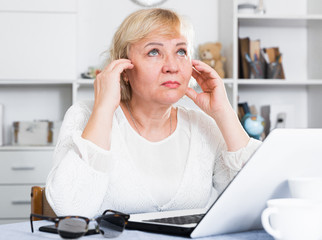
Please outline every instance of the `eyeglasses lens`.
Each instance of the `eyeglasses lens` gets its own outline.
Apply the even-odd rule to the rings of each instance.
[[[65,239],[75,239],[81,237],[86,233],[87,229],[87,224],[85,220],[84,219],[76,218],[67,218],[60,221],[58,227],[58,232],[61,237]]]
[[[107,238],[113,238],[119,236],[123,231],[125,227],[125,221],[123,217],[119,216],[109,216],[107,215],[97,219],[98,225],[99,223],[99,228],[102,235]]]

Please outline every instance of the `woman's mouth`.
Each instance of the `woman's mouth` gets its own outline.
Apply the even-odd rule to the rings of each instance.
[[[177,88],[181,85],[179,82],[175,81],[167,81],[163,83],[162,82],[162,86],[164,86],[172,89]]]

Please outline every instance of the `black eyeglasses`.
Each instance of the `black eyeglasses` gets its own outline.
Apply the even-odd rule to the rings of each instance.
[[[88,230],[88,226],[90,221],[95,221],[95,229],[97,233],[101,233],[104,237],[109,238],[113,238],[119,236],[123,231],[125,227],[130,216],[126,214],[119,212],[111,210],[106,210],[102,215],[94,219],[90,219],[85,217],[77,216],[70,216],[52,217],[35,214],[30,214],[31,231],[34,232],[33,223],[33,217],[51,221],[55,223],[58,233],[62,238],[67,239],[74,239],[79,238],[85,235]]]

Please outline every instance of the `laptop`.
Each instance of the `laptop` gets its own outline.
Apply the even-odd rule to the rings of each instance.
[[[127,228],[146,231],[175,235],[182,235],[193,238],[259,229],[262,229],[261,220],[261,214],[265,207],[267,199],[290,197],[287,179],[293,177],[318,176],[322,176],[322,129],[275,129],[268,136],[262,144],[209,209],[198,209],[178,211],[146,213],[140,214],[131,214]],[[190,220],[186,224],[182,218],[187,215],[192,216]],[[174,224],[178,219],[179,223]]]

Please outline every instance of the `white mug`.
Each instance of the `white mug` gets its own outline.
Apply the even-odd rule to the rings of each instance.
[[[322,201],[322,177],[300,177],[296,178],[292,178],[288,179],[288,182],[291,195],[294,198],[302,198],[315,200]]]
[[[261,218],[263,226],[267,233],[274,237],[274,239],[279,240],[318,240],[321,235],[322,218],[321,217],[321,206],[320,202],[306,199],[286,198],[282,199],[273,199],[267,201],[267,208],[263,212]]]

